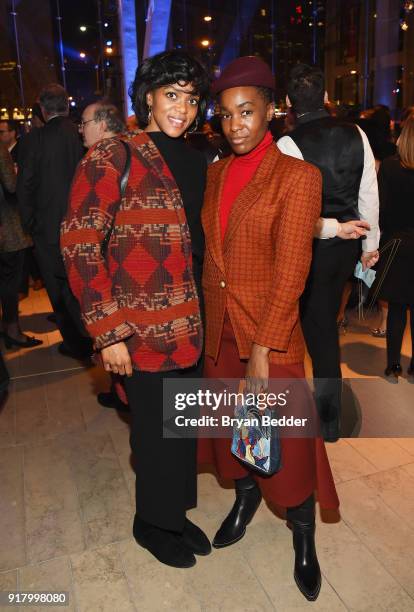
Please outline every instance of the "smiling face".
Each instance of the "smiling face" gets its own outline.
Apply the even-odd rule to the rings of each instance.
[[[182,136],[188,129],[195,120],[198,112],[199,100],[199,96],[193,92],[191,83],[177,83],[160,87],[147,94],[147,103],[151,110],[151,119],[145,131],[150,131],[163,132],[169,136],[174,138]]]
[[[274,114],[274,104],[267,102],[259,89],[253,86],[243,86],[241,87],[234,87],[223,91],[220,95],[220,113],[223,132],[234,153],[241,155],[248,153],[254,149],[263,139],[267,131],[269,122],[272,118]]]

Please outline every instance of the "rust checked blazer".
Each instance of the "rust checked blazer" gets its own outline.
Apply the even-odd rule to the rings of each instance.
[[[229,314],[241,359],[249,359],[252,342],[271,348],[269,359],[270,363],[289,364],[304,362],[305,347],[299,317],[299,298],[303,292],[311,261],[314,228],[321,211],[321,175],[317,168],[307,163],[281,153],[274,144],[269,149],[251,181],[242,191],[233,204],[223,242],[221,238],[219,212],[222,189],[232,156],[209,166],[207,187],[202,215],[202,220],[206,238],[206,250],[203,274],[203,285],[206,313],[206,354],[217,361],[225,313]]]

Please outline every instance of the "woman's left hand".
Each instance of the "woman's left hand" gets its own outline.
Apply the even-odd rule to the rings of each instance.
[[[252,347],[251,353],[246,370],[246,392],[255,394],[267,392],[269,379],[269,361],[268,357],[270,349],[254,343]]]

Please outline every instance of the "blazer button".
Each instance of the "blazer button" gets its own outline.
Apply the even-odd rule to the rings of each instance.
[[[220,286],[221,288],[225,288],[226,286],[226,284],[224,280],[220,281]]]

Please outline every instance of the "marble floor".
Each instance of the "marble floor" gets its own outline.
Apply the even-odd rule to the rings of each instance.
[[[43,290],[21,302],[21,319],[24,329],[43,338],[44,346],[30,350],[5,351],[12,380],[9,396],[0,413],[0,590],[68,591],[69,605],[59,609],[83,612],[167,611],[226,611],[233,612],[274,610],[285,612],[305,610],[414,612],[414,438],[407,437],[407,428],[394,431],[392,436],[348,438],[327,446],[341,502],[341,516],[318,513],[317,546],[324,581],[318,602],[308,603],[293,584],[291,534],[284,523],[263,503],[243,540],[233,546],[200,558],[192,570],[174,570],[158,563],[131,539],[134,479],[128,443],[128,418],[96,404],[96,392],[108,388],[107,376],[96,368],[88,368],[57,353],[58,333],[46,317],[51,308]],[[384,367],[385,340],[371,338],[366,332],[369,322],[353,320],[346,335],[342,336],[344,373],[354,387],[357,380],[377,380]],[[231,504],[234,496],[230,488],[219,488],[212,474],[204,473],[199,477],[199,507],[190,515],[211,537]],[[405,378],[396,385],[381,384],[370,403],[376,405],[383,418],[387,410],[396,410],[391,392],[402,398],[405,413],[401,424],[414,419],[414,389]],[[353,390],[363,414],[371,392]],[[404,341],[404,367],[408,358],[408,336]],[[27,610],[56,609],[31,606]]]

